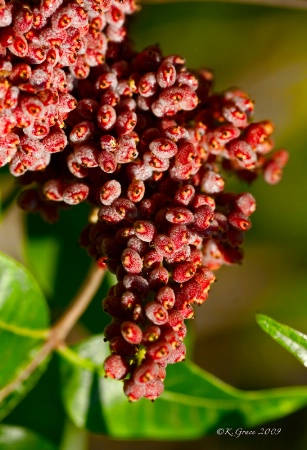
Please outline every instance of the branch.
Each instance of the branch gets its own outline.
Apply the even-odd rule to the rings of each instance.
[[[215,2],[224,3],[239,3],[253,5],[259,5],[273,7],[286,8],[299,9],[303,9],[307,10],[307,0],[215,0]],[[182,2],[187,0],[140,0],[140,3],[145,4],[167,3],[176,2]],[[214,3],[214,0],[195,0],[193,1],[209,2]]]
[[[0,403],[9,395],[15,391],[24,381],[28,379],[41,363],[58,347],[62,344],[75,324],[85,311],[99,287],[104,277],[105,271],[94,264],[90,269],[79,290],[76,296],[58,321],[54,324],[49,333],[47,340],[31,361],[15,379],[4,387],[0,392]]]
[[[105,270],[98,267],[95,262],[90,269],[79,290],[76,296],[53,327],[52,327],[49,340],[53,340],[57,342],[54,348],[56,347],[64,341],[75,324],[85,311],[99,287],[105,274]]]

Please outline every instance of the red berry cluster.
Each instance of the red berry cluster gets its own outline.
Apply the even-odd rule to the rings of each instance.
[[[87,78],[91,68],[103,64],[108,51],[112,51],[112,45],[123,41],[126,35],[126,30],[124,26],[125,15],[134,12],[135,8],[133,1],[91,0],[82,1],[44,0],[28,4],[13,0],[7,3],[1,0],[0,5],[0,111],[1,115],[0,128],[0,167],[8,163],[11,173],[15,176],[20,176],[28,170],[32,171],[43,170],[50,162],[52,153],[63,151],[69,141],[63,129],[68,113],[76,107],[77,102],[74,96],[70,94],[77,80]]]
[[[250,193],[228,193],[225,189],[227,177],[233,175],[250,182],[260,175],[270,184],[278,182],[288,157],[285,149],[273,153],[272,124],[268,121],[252,123],[254,104],[243,91],[233,89],[217,94],[212,91],[213,75],[208,71],[188,71],[183,58],[178,55],[163,56],[156,45],[136,54],[125,34],[125,15],[136,10],[132,1],[90,0],[79,3],[45,0],[35,8],[23,7],[17,2],[3,4],[0,14],[3,36],[11,34],[9,39],[0,38],[1,48],[1,122],[0,165],[9,163],[11,172],[25,185],[32,184],[19,196],[19,204],[28,212],[39,212],[49,221],[56,220],[59,208],[80,203],[85,200],[94,207],[90,222],[81,235],[81,243],[92,257],[116,274],[118,282],[111,288],[103,302],[103,310],[113,318],[105,330],[105,338],[110,344],[111,353],[104,365],[107,376],[124,381],[124,391],[131,401],[144,397],[153,400],[162,393],[166,365],[184,360],[185,348],[183,342],[186,332],[185,320],[194,317],[193,305],[204,303],[215,277],[212,271],[224,264],[241,262],[244,233],[251,227],[250,216],[255,210],[255,200]],[[18,42],[22,42],[26,50],[17,52]],[[24,26],[25,18],[31,16],[30,25]]]

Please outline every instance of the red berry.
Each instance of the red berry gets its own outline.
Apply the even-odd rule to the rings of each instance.
[[[157,325],[161,325],[165,324],[168,320],[168,313],[166,309],[160,303],[156,302],[150,302],[146,304],[145,309],[145,313],[148,318],[153,324]]]
[[[121,332],[123,337],[128,343],[133,344],[139,344],[142,340],[143,336],[142,331],[134,322],[126,321],[122,323],[121,328]]]
[[[120,380],[124,378],[128,374],[129,368],[128,364],[127,364],[122,356],[118,355],[109,355],[104,362],[104,366],[105,374],[106,377]]]

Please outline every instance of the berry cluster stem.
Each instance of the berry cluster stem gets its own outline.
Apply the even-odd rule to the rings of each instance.
[[[16,378],[0,390],[0,402],[2,401],[15,391],[24,381],[28,379],[44,360],[56,349],[62,345],[72,329],[89,305],[95,294],[100,286],[106,271],[98,267],[97,264],[93,264],[89,270],[77,294],[59,319],[52,327],[49,331],[47,339],[43,346],[38,351],[35,356],[27,366],[18,374]]]

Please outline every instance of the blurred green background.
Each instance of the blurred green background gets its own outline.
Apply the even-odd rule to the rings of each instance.
[[[194,359],[200,366],[232,385],[244,389],[254,389],[307,384],[307,371],[290,355],[269,338],[257,325],[255,319],[256,312],[264,313],[307,334],[307,235],[307,203],[305,199],[307,192],[306,158],[307,144],[307,11],[224,3],[205,2],[155,3],[142,5],[141,11],[132,19],[131,32],[138,51],[153,43],[160,43],[164,54],[178,53],[186,58],[188,68],[210,67],[215,71],[215,90],[221,90],[238,85],[256,101],[255,120],[271,119],[276,126],[275,134],[276,148],[284,147],[290,152],[290,159],[281,184],[269,187],[261,179],[251,187],[243,184],[235,186],[240,191],[250,190],[257,198],[257,210],[252,218],[253,226],[246,239],[244,265],[222,268],[217,274],[218,281],[213,287],[207,303],[197,310],[194,325],[196,336]],[[113,441],[104,437],[92,436],[90,449],[141,450],[146,445],[147,450],[183,450],[193,445],[195,449],[229,450],[234,449],[287,449],[302,450],[307,448],[307,413],[306,409],[267,426],[283,429],[279,437],[243,437],[236,439],[225,436],[210,436],[194,442],[133,442]],[[56,440],[62,428],[63,414],[58,398],[46,390],[51,379],[56,379],[56,374],[51,370],[30,395],[7,420],[11,423],[24,424]],[[69,220],[80,229],[84,223],[76,224],[76,218],[66,216],[66,236],[72,235],[76,240],[64,248],[65,257],[83,258],[82,272],[89,262],[76,245],[78,231],[73,236]],[[82,324],[95,332],[100,332],[104,326],[98,319],[95,306],[91,306]],[[38,234],[50,229],[35,219],[30,219],[29,229],[38,251],[42,249]],[[49,408],[49,416],[39,417],[39,412],[28,413],[30,406],[43,397]],[[18,239],[13,237],[14,245],[7,249],[7,239],[1,239],[0,247],[20,259],[24,258],[18,247]],[[68,301],[78,285],[78,274],[74,273],[64,287]],[[47,292],[54,280],[61,279],[52,267],[44,281]],[[48,244],[57,255],[59,250],[53,236]],[[61,298],[51,293],[55,313]],[[63,284],[58,284],[57,290],[63,289]],[[62,259],[61,268],[66,266]],[[23,234],[18,230],[16,236]]]

